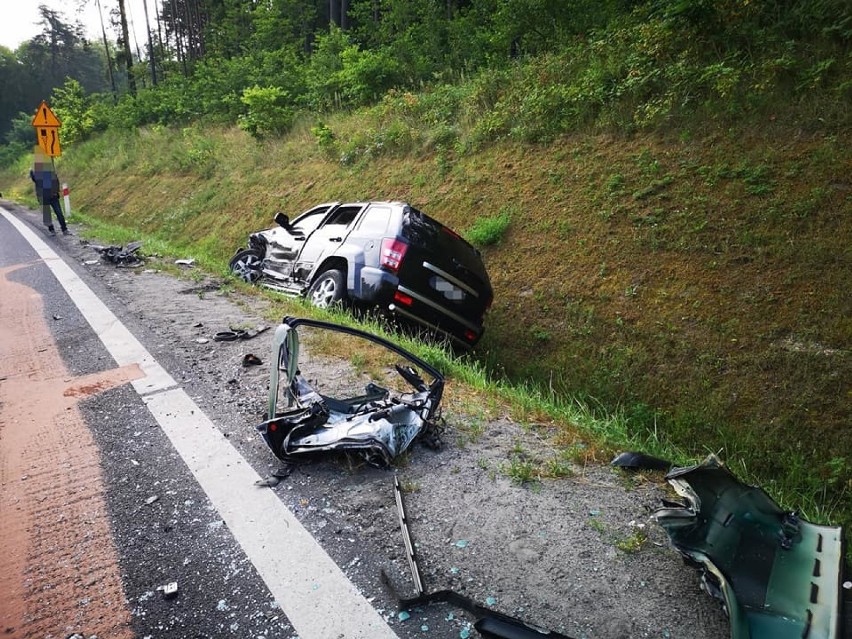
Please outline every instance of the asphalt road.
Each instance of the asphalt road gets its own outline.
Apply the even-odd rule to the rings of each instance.
[[[37,244],[35,249],[7,217],[0,217],[0,267],[4,289],[0,299],[4,321],[0,375],[0,453],[2,461],[3,593],[0,609],[3,637],[121,636],[156,637],[393,637],[397,635],[272,492],[254,487],[251,481],[260,477],[186,393],[181,382],[192,365],[173,352],[149,355],[145,343],[156,353],[159,337],[126,313],[126,306],[75,262],[59,263],[73,237],[49,236],[38,226],[35,215],[11,206]],[[90,287],[106,308],[98,310],[81,291]],[[162,587],[176,582],[177,596],[167,596]],[[64,273],[65,287],[56,278],[57,263]],[[89,567],[85,558],[100,557]],[[77,304],[68,294],[69,281]]]

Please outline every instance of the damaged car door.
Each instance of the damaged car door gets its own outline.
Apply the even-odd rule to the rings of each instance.
[[[279,225],[268,233],[262,269],[264,274],[275,279],[282,280],[290,279],[293,274],[293,267],[306,245],[308,240],[320,224],[330,208],[329,206],[321,206],[310,210],[291,223],[287,220],[286,216],[276,215],[275,220]]]
[[[444,380],[440,372],[410,353],[388,341],[360,330],[320,321],[297,318],[285,318],[273,337],[267,419],[256,428],[275,455],[283,461],[320,453],[355,452],[372,465],[384,467],[405,451],[419,438],[434,445],[437,440],[437,425]],[[311,351],[331,348],[334,353],[349,352],[354,361],[343,370],[341,365],[307,368],[323,358],[321,353],[301,353],[304,330],[312,330]],[[338,344],[334,339],[344,339],[346,344]]]
[[[364,205],[342,205],[333,210],[328,216],[310,235],[305,241],[296,261],[293,270],[294,277],[303,282],[307,283],[310,279],[315,267],[322,262],[323,258],[334,253],[344,242],[352,229],[352,224],[362,209]]]
[[[742,483],[712,454],[701,464],[671,470],[665,477],[683,499],[683,503],[667,501],[654,514],[654,518],[667,532],[673,545],[683,556],[686,563],[700,570],[703,590],[721,601],[730,620],[732,639],[840,639],[842,616],[848,621],[848,611],[843,610],[841,591],[843,567],[843,532],[841,527],[813,524],[800,517],[798,513],[783,510],[760,488]]]

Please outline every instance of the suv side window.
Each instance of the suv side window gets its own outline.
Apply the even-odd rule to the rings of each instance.
[[[370,236],[378,236],[384,234],[387,228],[391,215],[391,211],[390,207],[376,206],[368,208],[359,225],[358,229],[362,234]]]
[[[307,236],[315,230],[327,212],[328,208],[321,208],[310,211],[302,216],[290,226],[294,235],[300,235]]]
[[[336,210],[325,224],[324,226],[336,225],[347,226],[353,221],[362,208],[361,206],[342,206]]]

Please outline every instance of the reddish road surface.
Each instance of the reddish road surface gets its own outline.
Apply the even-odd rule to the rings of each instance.
[[[0,406],[0,534],[3,548],[0,558],[0,623],[4,637],[65,637],[74,632],[96,633],[100,639],[133,637],[118,567],[117,556],[107,517],[98,451],[76,407],[77,399],[140,377],[138,367],[126,367],[97,375],[76,379],[67,372],[44,318],[42,297],[32,289],[9,279],[19,265],[0,269]]]

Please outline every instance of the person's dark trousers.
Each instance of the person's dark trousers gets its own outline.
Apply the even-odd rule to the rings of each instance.
[[[61,229],[63,233],[67,233],[67,227],[63,212],[60,205],[59,198],[54,198],[49,202],[49,206],[51,206],[59,222]],[[54,232],[54,228],[51,223],[48,227],[48,231]]]

